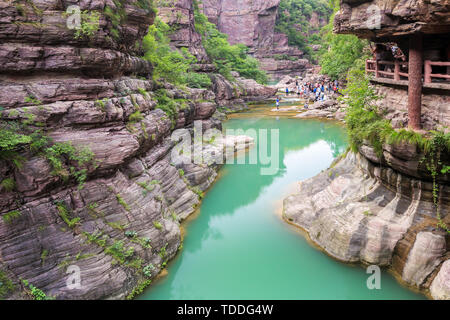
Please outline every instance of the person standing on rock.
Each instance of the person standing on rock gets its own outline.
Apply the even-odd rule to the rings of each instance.
[[[279,109],[279,105],[280,101],[278,97],[276,100],[276,107],[278,111]]]
[[[289,88],[286,88],[286,96],[289,96]]]

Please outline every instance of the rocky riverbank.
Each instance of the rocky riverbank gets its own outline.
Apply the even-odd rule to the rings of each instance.
[[[57,299],[121,299],[134,296],[154,278],[176,254],[181,245],[180,222],[192,213],[200,202],[204,192],[213,181],[220,164],[174,164],[171,157],[175,144],[170,137],[173,130],[185,128],[194,135],[193,121],[202,121],[201,131],[213,128],[221,129],[222,114],[217,111],[219,106],[245,105],[246,101],[263,99],[274,94],[274,90],[244,79],[231,82],[218,75],[212,75],[213,85],[212,89],[182,89],[149,80],[152,65],[139,57],[143,54],[134,44],[141,41],[154,17],[151,11],[132,1],[120,8],[109,1],[75,2],[83,10],[97,10],[104,13],[107,6],[128,16],[116,30],[107,16],[101,15],[99,32],[90,40],[74,37],[73,30],[66,29],[64,12],[66,8],[60,1],[35,2],[35,8],[5,2],[0,4],[0,37],[1,41],[0,68],[0,108],[2,122],[39,132],[58,148],[37,152],[30,148],[20,149],[17,162],[4,158],[0,159],[0,181],[12,182],[7,186],[3,182],[0,192],[0,279],[9,285],[0,298],[21,299],[36,298],[30,285]],[[158,103],[157,92],[163,92],[176,103],[176,114],[167,114]],[[241,148],[250,146],[251,141],[228,137],[225,144]],[[80,287],[67,286],[72,270],[79,270]],[[220,148],[205,140],[203,154],[220,153]],[[61,163],[51,155],[62,155]],[[76,166],[84,163],[85,172]],[[85,180],[82,186],[79,179]]]
[[[434,299],[450,299],[448,234],[438,228],[432,196],[432,183],[420,179],[417,168],[419,155],[413,153],[409,146],[385,148],[383,160],[377,163],[369,160],[374,154],[370,147],[364,146],[364,155],[350,152],[340,158],[327,170],[312,178],[301,183],[299,192],[286,198],[284,202],[283,217],[289,222],[306,230],[311,240],[331,256],[339,260],[350,263],[372,264],[387,267],[395,273],[402,282],[421,291]],[[447,185],[443,185],[439,192],[441,212],[449,212],[449,189]],[[446,224],[450,222],[449,215],[444,215]]]

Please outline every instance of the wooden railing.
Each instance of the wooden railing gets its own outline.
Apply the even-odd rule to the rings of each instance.
[[[395,61],[391,61],[377,60],[379,61],[371,60],[366,60],[366,73],[374,73],[376,78],[385,77],[391,78],[395,80],[401,80],[401,77],[405,77],[408,78],[408,72],[401,72],[401,66],[408,66],[408,62]],[[393,66],[393,72],[384,70],[383,66]]]
[[[401,66],[408,66],[408,62],[394,61],[387,61],[381,60],[377,61],[373,60],[366,60],[366,73],[373,73],[376,78],[389,78],[395,80],[401,80],[401,76],[402,77],[408,78],[408,72],[401,72]],[[448,70],[450,70],[450,62],[442,62],[426,60],[424,62],[424,83],[432,83],[433,78],[438,78],[448,80],[450,80],[450,75],[448,74],[433,73],[433,66],[447,67]],[[393,71],[386,71],[387,68],[383,68],[383,66],[393,66]]]
[[[425,83],[430,83],[432,82],[432,78],[441,78],[445,79],[450,80],[450,75],[448,74],[434,74],[432,72],[432,67],[434,66],[438,66],[447,67],[447,73],[448,73],[449,68],[450,66],[450,62],[441,62],[426,60],[425,63],[425,72],[424,79]]]

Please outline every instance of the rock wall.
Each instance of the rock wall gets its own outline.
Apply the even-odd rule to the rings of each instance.
[[[215,177],[219,166],[213,162],[208,165],[173,165],[171,155],[175,144],[170,138],[171,131],[178,128],[188,128],[193,135],[192,123],[196,120],[202,121],[202,129],[222,127],[216,111],[218,102],[231,104],[237,97],[243,101],[270,96],[274,92],[259,85],[240,90],[239,95],[225,94],[237,85],[229,83],[215,88],[215,92],[204,89],[179,90],[167,84],[157,85],[150,80],[151,65],[140,58],[140,42],[154,18],[151,9],[142,9],[142,1],[56,1],[34,1],[31,7],[28,1],[0,2],[0,103],[1,123],[21,123],[29,129],[42,131],[54,142],[69,142],[78,149],[88,147],[93,153],[95,159],[86,166],[87,181],[81,189],[74,176],[58,174],[44,153],[25,148],[19,150],[22,159],[18,165],[5,159],[0,159],[0,181],[14,180],[14,188],[0,187],[0,274],[10,279],[16,287],[3,298],[31,298],[31,290],[20,281],[25,280],[56,299],[122,299],[154,278],[180,248],[181,240],[179,223],[193,212],[200,201],[201,192],[207,189]],[[66,29],[65,9],[74,4],[85,10],[96,10],[101,14],[99,31],[90,38],[76,38],[73,30]],[[166,89],[167,95],[181,102],[173,120],[156,105],[155,90]],[[69,265],[80,269],[81,288],[71,288],[67,286]],[[104,14],[108,7],[127,16],[117,27]],[[59,172],[71,173],[75,164],[65,157]]]
[[[158,14],[161,19],[169,25],[174,27],[174,32],[170,34],[172,44],[174,48],[188,48],[192,54],[196,57],[200,65],[209,65],[210,62],[204,48],[203,48],[201,36],[195,31],[194,12],[193,4],[192,0],[177,0],[175,1],[170,1],[163,6],[164,2],[161,2],[158,10]],[[207,66],[203,66],[205,69]]]
[[[228,35],[231,44],[243,43],[250,48],[249,53],[255,56],[261,63],[261,68],[266,71],[272,79],[280,79],[283,75],[294,74],[299,75],[305,72],[311,66],[307,60],[303,58],[303,52],[295,48],[288,46],[288,40],[286,35],[275,32],[275,26],[280,0],[261,1],[249,0],[242,1],[222,0],[205,0],[203,3],[203,10],[210,22],[215,23],[220,31]],[[290,56],[289,60],[277,58],[277,56]]]
[[[450,3],[446,1],[412,0],[391,1],[381,0],[341,0],[340,11],[336,14],[335,19],[334,31],[338,33],[350,33],[361,37],[373,39],[386,37],[392,41],[392,37],[400,36],[418,32],[429,33],[429,34],[440,33],[444,34],[450,32]]]
[[[250,48],[250,52],[258,55],[262,55],[272,48],[277,11],[280,0],[271,0],[267,1],[257,0],[246,0],[242,1],[224,0],[207,0],[203,2],[204,13],[209,18],[211,22],[216,23],[220,31],[227,34],[231,44],[243,43]]]
[[[327,170],[315,177],[301,183],[300,192],[285,199],[283,215],[286,220],[306,230],[311,239],[328,254],[344,262],[372,264],[388,267],[406,284],[419,290],[436,299],[450,299],[450,284],[448,280],[448,264],[450,256],[448,234],[437,227],[436,210],[433,203],[432,183],[420,178],[421,174],[416,159],[421,158],[408,146],[399,146],[393,151],[391,146],[385,148],[383,160],[377,159],[371,147],[365,146],[361,148],[362,154],[349,153],[337,161]],[[450,221],[450,189],[446,177],[440,182],[439,197],[440,212],[444,221],[448,225]]]
[[[447,90],[443,90],[424,88],[422,96],[422,125],[425,130],[429,130],[440,129],[445,131],[450,125],[450,94]],[[407,127],[408,119],[408,114],[407,110],[408,106],[408,92],[406,86],[384,85],[373,83],[373,85],[378,95],[383,98],[377,102],[381,109],[386,110],[386,118],[391,120],[392,125],[396,128],[403,128]]]

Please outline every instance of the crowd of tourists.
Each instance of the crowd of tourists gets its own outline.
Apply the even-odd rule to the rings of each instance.
[[[310,82],[300,83],[297,79],[296,84],[296,92],[292,92],[286,87],[286,96],[289,96],[291,94],[297,94],[301,98],[305,97],[305,98],[309,97],[312,92],[314,95],[314,101],[322,101],[327,100],[327,95],[331,95],[331,94],[339,92],[339,84],[338,80],[325,82],[327,81],[318,82],[314,83]]]

